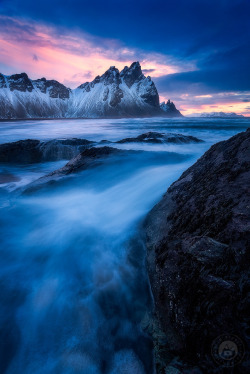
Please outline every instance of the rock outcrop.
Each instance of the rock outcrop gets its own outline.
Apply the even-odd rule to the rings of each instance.
[[[0,163],[24,164],[28,164],[51,161],[66,160],[70,160],[86,149],[98,144],[97,142],[91,141],[86,139],[72,138],[67,139],[56,139],[48,141],[43,141],[31,139],[22,140],[8,143],[0,144]],[[202,142],[202,140],[192,136],[188,136],[180,134],[166,134],[154,132],[149,132],[134,138],[127,138],[114,142],[116,143],[146,142],[147,143],[173,143],[177,144],[194,143]],[[99,142],[102,145],[113,143],[107,140],[103,140]]]
[[[133,138],[126,138],[118,141],[115,143],[130,143],[134,142],[145,143],[172,143],[177,144],[194,143],[198,143],[203,142],[202,140],[192,136],[189,136],[180,134],[168,133],[148,132],[149,133],[145,133]]]
[[[214,145],[170,187],[162,199],[149,214],[145,222],[146,242],[148,254],[148,266],[152,290],[155,302],[155,312],[166,341],[160,345],[156,353],[158,373],[224,373],[228,372],[215,362],[211,354],[214,339],[223,334],[238,336],[245,346],[246,354],[233,373],[247,373],[249,368],[249,303],[249,232],[250,226],[249,222],[250,200],[249,194],[250,166],[250,129],[227,140]]]
[[[182,117],[182,115],[178,109],[176,107],[174,103],[169,100],[167,102],[163,101],[160,105],[161,110],[166,114],[171,117]]]
[[[72,90],[57,81],[44,78],[32,80],[24,73],[7,76],[0,74],[0,119],[47,118],[81,118],[126,117],[167,116],[169,117],[181,115],[172,102],[167,111],[159,106],[159,96],[155,85],[149,76],[145,77],[141,69],[139,62],[135,62],[129,67],[125,67],[121,72],[112,65],[103,75],[97,77],[91,82],[87,82]]]
[[[71,138],[73,139],[57,139],[49,141],[43,141],[28,139],[10,143],[0,144],[0,162],[3,163],[26,164],[36,163],[49,161],[68,160],[74,157],[79,153],[87,148],[91,147],[94,142],[84,139]]]
[[[36,191],[42,188],[60,181],[64,180],[72,174],[76,174],[84,170],[95,167],[105,162],[110,158],[114,161],[116,156],[121,157],[119,156],[128,155],[132,153],[139,153],[134,151],[127,151],[118,149],[111,147],[105,146],[103,147],[95,147],[87,149],[80,153],[75,157],[70,160],[66,165],[61,168],[54,171],[38,179],[26,186],[23,190],[24,193],[28,193]]]

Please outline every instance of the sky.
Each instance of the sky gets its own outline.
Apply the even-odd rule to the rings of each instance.
[[[113,0],[45,0],[41,1],[27,0],[0,0],[0,72],[7,75],[25,72],[33,79],[44,77],[57,80],[69,87],[73,88],[102,74],[111,66],[116,66],[119,70],[135,61],[140,61],[144,74],[150,75],[156,84],[161,101],[171,99],[185,116],[194,113],[219,111],[232,112],[250,116],[250,0]]]

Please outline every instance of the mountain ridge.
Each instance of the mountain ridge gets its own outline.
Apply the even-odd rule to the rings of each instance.
[[[246,118],[243,115],[235,113],[236,112],[203,112],[205,113],[201,113],[200,116],[202,118]]]
[[[95,77],[93,81],[84,83],[73,89],[68,88],[56,80],[48,80],[45,78],[31,80],[26,73],[16,74],[8,76],[0,73],[0,119],[8,119],[47,118],[106,118],[129,117],[166,116],[168,117],[181,116],[181,114],[169,100],[165,105],[167,110],[162,109],[160,105],[158,92],[156,87],[150,76],[146,77],[142,72],[141,67],[139,62],[133,62],[130,67],[125,66],[120,72],[115,66],[111,66],[103,75]]]

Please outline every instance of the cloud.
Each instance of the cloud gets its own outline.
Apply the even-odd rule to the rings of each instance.
[[[243,101],[244,98],[249,96],[249,92],[237,92],[223,92],[215,93],[210,97],[203,99],[194,95],[190,94],[183,94],[180,96],[174,93],[171,94],[161,95],[161,100],[163,101],[169,98],[174,101],[178,108],[185,109],[185,114],[190,115],[188,114],[194,113],[209,112],[213,111],[234,112],[246,115],[250,115],[250,110],[245,107],[246,104]]]
[[[156,80],[158,86],[162,92],[166,91],[171,92],[187,93],[197,95],[207,95],[220,92],[231,91],[250,91],[250,68],[246,69],[238,69],[200,70],[188,72],[172,74],[158,78]]]
[[[183,69],[178,62],[167,56],[157,53],[147,53],[139,49],[128,48],[117,40],[111,39],[101,39],[75,30],[71,31],[34,22],[28,22],[22,19],[4,16],[0,16],[0,41],[1,45],[0,54],[0,69],[6,74],[12,74],[18,72],[24,71],[33,78],[37,78],[44,76],[50,79],[56,79],[62,82],[67,82],[72,88],[88,80],[92,80],[96,75],[104,73],[110,66],[115,65],[118,69],[122,69],[125,65],[129,65],[136,60],[140,60],[142,65],[145,70],[151,71],[153,76],[159,76],[180,71]],[[30,60],[30,55],[33,55],[32,61],[39,61],[39,70]],[[3,70],[7,66],[7,71]]]
[[[178,7],[174,1],[158,0],[128,0],[117,5],[117,0],[96,0],[89,2],[78,0],[65,1],[57,0],[45,0],[37,2],[30,0],[0,0],[0,37],[1,41],[0,60],[0,69],[6,73],[25,71],[33,77],[45,76],[66,82],[73,87],[102,73],[111,65],[115,65],[120,69],[139,59],[146,74],[150,74],[155,81],[161,98],[169,97],[186,107],[200,108],[205,105],[216,105],[216,99],[220,105],[240,105],[239,101],[247,103],[250,97],[242,94],[250,91],[250,70],[248,66],[250,59],[250,29],[249,24],[250,4],[249,0],[178,0]],[[34,55],[39,56],[39,71],[29,57]],[[238,111],[243,107],[238,106]]]
[[[112,39],[116,34],[116,38],[126,45],[135,48],[139,47],[146,51],[152,51],[165,54],[180,56],[186,60],[205,52],[217,51],[225,47],[231,46],[233,42],[236,46],[243,38],[247,41],[249,37],[249,18],[250,4],[248,0],[178,0],[178,7],[175,1],[157,0],[143,0],[120,2],[116,0],[97,0],[89,2],[78,0],[67,1],[55,0],[45,0],[37,2],[30,0],[1,0],[1,14],[12,16],[19,16],[23,18],[35,19],[43,23],[54,24],[70,29],[76,29],[98,37]]]
[[[155,72],[155,69],[144,69],[142,70],[143,74],[146,74],[144,75],[149,74]]]

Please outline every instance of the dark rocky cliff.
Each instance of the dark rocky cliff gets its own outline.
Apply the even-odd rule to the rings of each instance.
[[[159,373],[247,373],[249,369],[249,340],[250,336],[249,317],[250,304],[249,297],[249,214],[250,200],[249,196],[250,164],[250,129],[224,141],[214,145],[170,187],[159,203],[155,206],[146,219],[145,225],[149,275],[155,303],[155,314],[165,338],[165,343],[156,343],[157,369]],[[236,367],[233,362],[225,360],[218,364],[211,355],[214,339],[223,334],[230,336],[236,336],[243,342],[246,352],[244,357]],[[232,363],[231,368],[225,369],[224,365]]]

